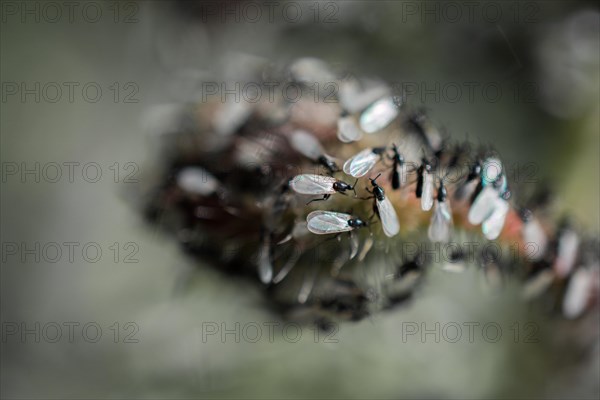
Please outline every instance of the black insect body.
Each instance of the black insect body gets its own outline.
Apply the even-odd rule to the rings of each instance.
[[[371,193],[374,200],[373,207],[374,212],[380,219],[384,233],[389,237],[395,236],[399,232],[400,226],[396,212],[390,200],[386,197],[383,189],[378,185],[376,181],[381,174],[379,174],[376,178],[370,179],[372,186],[372,190],[366,189],[369,193]]]
[[[422,197],[425,181],[426,174],[431,172],[432,168],[430,163],[426,159],[422,159],[422,163],[419,167],[417,171],[417,184],[415,194],[418,199]]]
[[[335,173],[340,171],[340,169],[335,162],[324,155],[320,155],[317,160],[317,163],[323,167],[331,174]]]
[[[355,187],[357,180],[353,186],[347,183],[330,176],[317,175],[313,174],[302,174],[294,177],[289,183],[290,188],[299,194],[316,195],[323,195],[323,197],[311,200],[307,204],[316,201],[323,201],[328,199],[332,194],[337,193],[346,195],[345,191],[352,190],[356,195]]]
[[[390,157],[393,163],[391,175],[392,187],[395,191],[401,188],[405,181],[406,173],[405,162],[403,157],[400,153],[396,145],[393,143],[392,148],[393,155]]]

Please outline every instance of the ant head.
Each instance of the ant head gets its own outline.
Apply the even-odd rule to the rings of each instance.
[[[530,209],[523,207],[519,209],[519,213],[518,211],[520,217],[523,222],[527,222],[532,219],[533,215],[533,213]]]

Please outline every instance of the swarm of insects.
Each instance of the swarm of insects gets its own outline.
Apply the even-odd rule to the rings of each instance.
[[[441,268],[455,274],[467,268],[480,268],[490,285],[501,286],[508,275],[523,279],[523,302],[551,302],[553,311],[572,319],[597,306],[600,270],[597,239],[584,236],[568,223],[555,223],[544,211],[545,205],[515,197],[500,156],[490,148],[473,149],[468,143],[453,143],[423,110],[414,110],[403,102],[403,97],[381,82],[334,73],[320,60],[301,59],[275,73],[285,87],[294,87],[300,95],[290,100],[283,91],[251,102],[241,98],[216,95],[204,102],[183,106],[170,113],[171,125],[161,136],[162,171],[145,204],[147,218],[174,234],[190,254],[210,260],[228,273],[244,274],[262,284],[273,307],[290,318],[309,321],[358,320],[379,311],[390,309],[410,299],[428,269]],[[334,77],[335,93],[326,93],[314,85],[325,77]],[[422,246],[436,243],[442,256],[434,260]],[[475,241],[482,244],[474,251],[460,244]]]

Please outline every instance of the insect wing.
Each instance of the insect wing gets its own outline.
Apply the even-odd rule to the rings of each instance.
[[[387,197],[380,201],[377,199],[377,206],[383,230],[387,237],[391,237],[395,236],[399,232],[400,226],[399,221],[395,210],[392,204]]]
[[[307,227],[309,231],[315,234],[328,234],[349,231],[353,230],[353,227],[349,226],[348,221],[353,217],[349,214],[327,211],[312,211],[307,217]]]
[[[425,138],[430,148],[435,152],[441,149],[443,144],[443,140],[440,131],[429,121],[424,121],[424,130]]]
[[[232,102],[230,101],[224,103],[217,111],[214,116],[213,125],[215,132],[220,135],[225,136],[233,134],[238,128],[244,124],[251,114],[253,110],[253,104],[245,101],[236,101]]]
[[[490,185],[486,185],[477,196],[474,201],[469,211],[468,215],[468,219],[471,224],[476,225],[480,224],[487,218],[491,215],[494,209],[496,203],[495,199],[498,198],[498,192]]]
[[[306,157],[313,160],[317,159],[325,153],[320,143],[317,138],[308,132],[302,130],[298,130],[293,132],[290,139],[290,143],[293,148],[300,153]]]
[[[363,131],[367,133],[374,133],[384,128],[392,122],[397,116],[399,112],[394,100],[390,97],[386,97],[376,101],[363,112],[360,117],[360,126]]]
[[[574,231],[568,230],[562,234],[559,240],[556,260],[554,266],[554,270],[559,277],[565,277],[573,270],[577,256],[579,245],[579,237]]]
[[[270,246],[269,242],[265,242],[260,250],[258,257],[258,272],[260,279],[263,284],[267,284],[271,282],[273,275],[273,268],[271,263],[270,254]]]
[[[563,312],[566,317],[570,319],[576,318],[582,314],[586,307],[589,299],[590,291],[592,284],[592,272],[584,268],[580,268],[575,272],[571,278],[566,292],[564,298],[562,306]]]
[[[177,183],[179,187],[188,192],[204,196],[210,195],[216,191],[219,185],[218,180],[208,172],[202,168],[198,167],[186,167],[179,171],[177,175]]]
[[[534,251],[528,252],[527,256],[530,261],[536,261],[542,258],[546,253],[548,241],[546,234],[538,221],[534,218],[524,224],[523,231],[522,229],[523,240],[527,249],[531,249]]]
[[[341,142],[348,143],[360,140],[362,138],[363,134],[355,122],[351,117],[342,117],[338,119],[337,127],[338,127],[337,137]]]
[[[380,155],[375,153],[370,148],[362,151],[357,154],[346,161],[343,166],[343,171],[347,174],[357,178],[361,177],[367,174],[375,165],[380,158]]]
[[[335,193],[333,186],[337,179],[327,176],[311,174],[301,174],[293,178],[290,182],[290,186],[296,193],[303,194],[311,194],[315,195],[322,194],[331,194]]]
[[[434,242],[449,242],[452,223],[452,216],[448,202],[445,201],[437,203],[431,219],[431,221],[428,232],[429,239]]]
[[[359,238],[354,232],[350,232],[350,251],[349,260],[351,260],[357,256],[359,248]]]
[[[434,194],[433,196],[434,188],[433,175],[426,171],[424,171],[422,195],[421,196],[421,207],[423,211],[427,211],[431,209],[433,205],[434,199]]]
[[[354,78],[349,78],[341,81],[339,85],[338,97],[343,108],[350,113],[354,113],[363,110],[378,99],[388,95],[390,91],[388,86],[382,82],[371,80],[363,80],[359,81]]]
[[[494,201],[495,203],[494,208],[490,216],[486,219],[484,221],[482,225],[482,231],[485,237],[489,240],[495,240],[499,236],[501,232],[505,222],[506,216],[509,210],[509,204],[504,200],[498,197]]]

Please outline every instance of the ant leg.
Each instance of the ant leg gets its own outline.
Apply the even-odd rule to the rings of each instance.
[[[371,225],[380,222],[375,212],[373,212],[373,213],[370,218],[369,217],[368,224]]]
[[[331,195],[329,194],[327,194],[322,197],[324,198],[321,198],[313,199],[306,203],[306,205],[308,205],[313,202],[320,201],[324,201],[328,199]]]
[[[374,196],[372,191],[367,187],[365,188],[367,192],[371,194],[371,196],[367,197],[357,197],[358,199],[363,200],[367,200],[372,199],[376,196]]]
[[[357,196],[356,189],[356,185],[359,179],[358,177],[355,182],[352,186],[352,189],[354,193],[354,197],[356,198]]]

